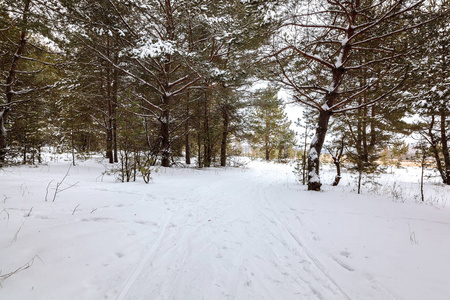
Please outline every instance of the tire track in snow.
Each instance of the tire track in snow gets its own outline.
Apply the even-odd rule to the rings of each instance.
[[[161,244],[166,232],[168,226],[173,217],[174,213],[171,213],[168,217],[160,233],[157,238],[153,243],[146,253],[144,257],[137,266],[127,279],[125,284],[120,291],[116,299],[121,300],[125,299],[126,296],[131,287],[141,273],[144,267],[157,249]]]

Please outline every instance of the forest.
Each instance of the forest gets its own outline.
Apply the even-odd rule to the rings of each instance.
[[[331,157],[338,171],[333,184],[339,184],[341,161],[360,176],[378,170],[383,154],[397,158],[406,146],[403,137],[414,136],[414,159],[418,166],[436,168],[443,184],[450,185],[450,75],[449,60],[450,26],[449,1],[427,0],[315,0],[99,0],[0,0],[0,167],[16,164],[40,164],[42,151],[50,149],[59,153],[72,153],[73,162],[92,153],[103,153],[111,164],[117,163],[122,181],[132,181],[141,176],[147,183],[154,166],[194,165],[199,168],[230,165],[230,157],[242,155],[242,144],[250,145],[252,154],[267,160],[297,159],[300,177],[309,190],[320,191],[322,184],[320,177],[320,158],[326,154]],[[285,112],[293,104],[303,106],[303,115],[298,116],[298,133],[293,130]],[[286,96],[284,101],[278,96],[281,90]]]
[[[0,299],[134,299],[181,299],[335,300],[450,299],[450,249],[450,21],[450,0],[0,0]]]

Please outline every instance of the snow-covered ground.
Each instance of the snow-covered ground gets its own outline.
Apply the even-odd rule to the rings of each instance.
[[[71,162],[61,161],[38,167],[16,167],[0,170],[0,299],[276,299],[450,299],[450,188],[429,182],[425,189],[426,203],[419,202],[418,169],[408,168],[381,177],[378,185],[364,186],[362,195],[356,195],[354,181],[347,173],[338,187],[324,186],[322,192],[309,192],[295,181],[291,166],[251,161],[245,168],[163,169],[153,175],[153,182],[117,183],[112,175],[102,175],[106,168],[93,159],[71,168],[53,203],[56,184],[62,180]],[[325,172],[323,181],[332,182],[333,172]]]

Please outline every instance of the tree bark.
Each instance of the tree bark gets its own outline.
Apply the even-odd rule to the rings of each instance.
[[[442,179],[444,184],[450,185],[450,156],[448,144],[448,139],[446,129],[447,131],[446,122],[446,110],[444,104],[441,108],[440,113],[440,128],[441,138],[442,148],[444,163],[444,167],[445,171],[443,173],[444,175]]]
[[[223,129],[222,133],[221,150],[221,166],[224,167],[226,166],[227,155],[227,151],[229,127],[229,117],[228,112],[225,107],[223,113]]]
[[[435,117],[436,116],[432,115],[430,124],[428,128],[428,134],[430,138],[430,146],[435,159],[436,165],[436,166],[443,181],[443,183],[446,183],[445,177],[445,173],[442,164],[437,143],[436,138],[433,133],[433,130],[435,122]]]
[[[340,148],[337,151],[336,155],[332,156],[334,163],[336,167],[336,175],[333,183],[332,186],[337,186],[339,183],[341,179],[341,164],[340,160],[342,156],[344,148],[345,135],[344,137],[343,135],[341,142]]]
[[[265,160],[268,161],[270,160],[271,145],[270,144],[269,127],[268,120],[266,120],[265,123],[265,134],[264,138],[265,138],[264,142],[265,156]]]
[[[170,129],[170,113],[172,102],[171,86],[170,84],[172,69],[171,65],[172,63],[172,55],[168,53],[165,55],[166,63],[165,61],[164,71],[165,81],[163,85],[164,94],[162,97],[163,112],[162,110],[160,122],[161,122],[161,149],[162,153],[161,164],[164,167],[170,167],[170,160],[172,152],[171,150]],[[164,8],[166,16],[166,20],[164,27],[165,27],[168,40],[171,41],[175,40],[175,28],[173,16],[173,12],[170,0],[165,0],[164,4]]]
[[[186,132],[185,141],[185,163],[189,165],[191,164],[191,156],[190,137],[190,132],[189,134],[190,129],[189,116],[190,118],[189,106],[189,102],[190,96],[189,98],[189,93],[187,93],[186,102],[186,117],[188,118],[186,122],[185,123],[185,134]]]
[[[171,153],[170,142],[170,138],[169,121],[170,113],[168,109],[166,109],[162,112],[161,129],[161,147],[162,155],[161,166],[164,167],[170,167],[170,159]],[[168,100],[165,96],[162,98],[166,98],[163,103],[169,104],[169,98]]]
[[[113,97],[112,106],[112,130],[113,156],[114,162],[117,163],[118,161],[118,155],[117,134],[117,115],[118,97],[119,75],[118,69],[114,69],[113,74],[113,80],[112,93]],[[119,62],[118,60],[118,56],[117,49],[115,53],[114,60],[114,61],[117,66]]]
[[[320,160],[320,155],[325,139],[326,134],[328,129],[328,125],[331,114],[329,111],[320,111],[319,116],[318,124],[315,135],[311,143],[310,150],[308,157],[308,190],[320,191],[321,186],[319,174]]]
[[[304,146],[302,160],[302,184],[305,185],[306,183],[306,179],[307,161],[307,147],[308,129],[308,124],[307,126],[306,124],[305,129]]]
[[[421,178],[420,182],[421,192],[421,199],[423,203],[424,201],[424,173],[426,158],[426,151],[423,146],[422,148],[421,166]]]
[[[107,116],[106,129],[107,133],[106,150],[106,156],[109,160],[109,163],[114,163],[113,152],[113,134],[112,125],[113,121],[112,108],[112,104],[111,81],[111,68],[108,63],[106,70],[106,87],[107,109]],[[110,41],[107,37],[107,43],[106,47],[108,60],[110,56]]]
[[[209,124],[209,108],[208,97],[206,93],[206,91],[204,95],[205,100],[204,105],[204,132],[205,136],[204,141],[204,157],[203,162],[205,167],[210,167],[211,165],[211,161],[212,149]]]

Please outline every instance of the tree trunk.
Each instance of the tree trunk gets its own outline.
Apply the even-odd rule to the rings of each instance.
[[[31,0],[26,0],[23,12],[22,21],[23,28],[20,35],[20,40],[15,54],[13,57],[11,65],[8,76],[5,83],[6,105],[0,109],[0,166],[2,166],[5,161],[7,152],[7,132],[5,128],[6,123],[10,112],[14,94],[13,87],[15,82],[18,63],[25,49],[27,43],[26,34],[27,34],[26,29],[28,18],[29,9]]]
[[[169,110],[165,109],[162,114],[161,127],[161,140],[162,138],[161,145],[162,155],[161,166],[164,167],[170,167],[170,158],[171,154],[170,143],[169,119],[170,115]],[[166,98],[165,103],[168,103],[168,100]]]
[[[423,147],[422,151],[421,166],[421,179],[420,183],[421,193],[421,199],[423,203],[424,201],[424,172],[426,157],[426,151]]]
[[[112,132],[114,161],[116,164],[118,161],[118,156],[117,135],[117,119],[118,93],[119,77],[117,69],[114,69],[113,74],[113,85],[112,87],[113,91],[112,92],[113,96],[112,111]],[[118,59],[118,54],[116,50],[114,60],[116,65],[118,65],[119,64]]]
[[[302,162],[302,184],[305,185],[306,183],[306,179],[307,161],[307,147],[308,129],[308,125],[306,125],[305,130],[305,136],[303,153]]]
[[[362,175],[363,171],[362,168],[362,164],[361,161],[358,167],[358,188],[357,193],[360,194],[361,192],[361,187]]]
[[[197,146],[198,154],[197,152],[198,160],[198,168],[202,168],[203,166],[201,151],[201,137],[199,132],[197,132]]]
[[[205,136],[204,143],[204,166],[206,167],[210,167],[211,165],[211,160],[212,150],[210,133],[209,122],[209,106],[207,94],[205,93],[204,98],[205,96],[204,109],[204,132]]]
[[[334,163],[336,167],[336,174],[333,184],[332,182],[332,186],[338,186],[339,183],[341,179],[341,174],[340,161],[334,157],[333,156]]]
[[[265,156],[265,160],[268,161],[270,160],[270,139],[268,130],[269,124],[268,126],[268,121],[266,121],[265,126],[265,134],[264,139],[265,137],[264,144]]]
[[[185,123],[185,134],[186,132],[185,141],[185,160],[186,164],[190,165],[191,163],[191,156],[190,137],[190,133],[189,135],[190,128],[189,119],[190,115],[189,108],[189,99],[190,99],[189,95],[190,95],[188,91],[186,99],[186,116],[187,120]]]
[[[221,166],[224,167],[226,166],[227,155],[227,151],[229,127],[229,117],[228,113],[224,107],[223,116],[223,129],[222,133],[221,150]]]
[[[72,150],[71,148],[72,156],[72,165],[74,166],[76,165],[75,160],[75,146],[74,139],[73,126],[72,124],[71,135],[71,146]]]
[[[107,133],[106,138],[107,136],[106,147],[106,156],[111,164],[114,163],[113,157],[112,144],[112,128],[108,126],[112,125],[110,124],[111,120],[109,118],[107,121],[107,127],[106,129]]]
[[[448,144],[448,139],[446,131],[447,130],[446,123],[446,111],[445,106],[442,106],[440,112],[440,128],[441,138],[442,148],[444,163],[444,167],[445,171],[443,173],[444,175],[442,179],[444,184],[450,185],[450,156]]]
[[[189,125],[187,120],[185,127],[186,125],[187,132],[185,138],[185,163],[189,165],[191,164],[191,154],[190,139],[190,135],[188,131]]]
[[[111,80],[111,69],[110,65],[107,65],[106,72],[106,89],[107,107],[107,111],[108,115],[107,116],[106,129],[107,133],[106,152],[106,156],[109,160],[109,163],[114,163],[113,152],[113,133],[112,126],[113,120],[112,107],[112,103]],[[107,45],[106,49],[108,59],[110,56],[110,41],[108,37],[107,41]]]
[[[432,115],[430,124],[428,128],[428,134],[430,138],[430,143],[431,141],[430,147],[434,156],[436,164],[436,166],[439,172],[444,183],[446,182],[445,177],[445,173],[441,162],[441,158],[440,157],[436,139],[433,133],[433,129],[435,122],[435,117],[436,116]]]
[[[23,156],[23,162],[21,163],[26,164],[27,162],[28,142],[27,140],[28,122],[28,120],[25,116],[24,120],[25,122],[25,126],[23,132],[22,140]],[[28,113],[28,108],[27,110],[27,115]]]
[[[201,126],[202,126],[200,118],[197,118],[196,127],[197,156],[198,168],[202,168],[203,166],[203,159],[201,150],[202,146],[203,137],[201,133]],[[202,112],[202,105],[200,101],[197,102],[197,107],[196,114],[197,116],[201,116]]]
[[[170,167],[170,160],[172,155],[170,134],[170,116],[173,97],[171,93],[172,87],[171,83],[172,67],[172,55],[168,52],[165,56],[164,75],[165,79],[163,86],[164,95],[162,97],[162,104],[164,109],[161,114],[161,148],[162,152],[161,165],[164,167]],[[175,41],[175,27],[171,2],[170,0],[165,0],[163,5],[166,16],[165,17],[165,25],[166,35],[169,41]],[[161,6],[162,2],[160,2]]]
[[[338,150],[336,155],[332,157],[335,165],[336,167],[336,172],[337,172],[333,183],[332,186],[337,186],[339,183],[341,179],[341,165],[340,160],[342,156],[344,148],[345,135],[344,137],[343,135],[341,142],[340,149]]]
[[[325,140],[326,132],[327,134],[329,120],[331,115],[330,112],[325,110],[320,112],[318,124],[315,135],[311,143],[310,150],[308,157],[308,190],[319,191],[321,186],[319,174],[320,160],[320,155]]]

